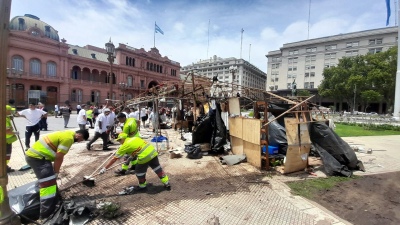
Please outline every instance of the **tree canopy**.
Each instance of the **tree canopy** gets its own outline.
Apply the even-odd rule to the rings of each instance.
[[[374,54],[360,55],[353,57],[343,57],[336,66],[324,69],[323,74],[324,79],[318,89],[319,94],[324,97],[329,97],[335,100],[345,102],[354,109],[354,96],[356,99],[356,106],[361,103],[366,109],[371,102],[379,102],[382,98],[386,99],[388,107],[393,105],[395,92],[395,84],[397,65],[397,46],[391,48],[386,51]]]

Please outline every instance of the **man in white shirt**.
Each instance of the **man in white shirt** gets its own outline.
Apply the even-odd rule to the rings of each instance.
[[[55,118],[58,118],[59,110],[59,108],[57,104],[55,106],[55,111],[54,109],[55,114]]]
[[[141,120],[143,124],[143,128],[145,128],[145,123],[148,118],[147,111],[147,109],[146,108],[142,108],[140,112],[140,114]]]
[[[77,110],[77,114],[79,114],[79,112],[81,109],[81,105],[79,103],[76,108]]]
[[[85,130],[86,128],[87,119],[86,114],[86,110],[89,108],[85,105],[83,106],[84,108],[79,111],[77,118],[77,122],[79,126],[80,130]]]
[[[87,150],[91,150],[91,146],[97,139],[101,137],[103,141],[103,150],[111,150],[107,145],[107,139],[108,135],[107,130],[108,122],[107,118],[111,111],[110,109],[106,108],[104,110],[103,108],[103,113],[99,114],[96,120],[95,126],[94,131],[95,129],[95,134],[93,138],[86,146]]]
[[[16,113],[16,116],[21,116],[27,119],[28,123],[26,126],[25,137],[25,144],[27,149],[30,148],[30,139],[32,135],[33,133],[35,137],[35,141],[38,141],[40,134],[40,130],[39,123],[42,117],[46,116],[47,112],[37,109],[35,104],[30,102],[29,107],[29,108]]]

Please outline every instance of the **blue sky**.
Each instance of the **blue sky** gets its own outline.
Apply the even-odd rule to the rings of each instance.
[[[111,36],[113,44],[124,43],[136,48],[143,48],[148,50],[154,45],[154,22],[164,31],[164,35],[156,34],[156,46],[162,55],[179,62],[184,66],[216,55],[223,58],[230,57],[239,58],[242,51],[242,58],[249,61],[263,71],[267,71],[267,59],[265,55],[270,51],[279,49],[284,43],[304,40],[308,38],[309,0],[132,0],[12,0],[11,17],[27,14],[33,14],[59,31],[60,38],[65,38],[67,43],[82,46],[89,44],[102,48]],[[385,0],[311,0],[310,28],[309,39],[344,33],[386,27],[386,7]],[[392,12],[389,26],[395,26],[395,12],[394,0],[391,0]],[[241,51],[241,28],[244,28]]]

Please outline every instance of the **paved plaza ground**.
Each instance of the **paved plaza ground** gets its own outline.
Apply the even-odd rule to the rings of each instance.
[[[198,160],[191,160],[184,157],[170,159],[168,151],[161,151],[159,161],[170,178],[172,186],[172,191],[164,191],[161,183],[152,171],[148,169],[148,180],[151,184],[148,193],[138,193],[126,196],[119,196],[118,192],[128,185],[137,185],[137,178],[133,175],[115,177],[112,171],[96,178],[96,187],[90,188],[82,185],[78,185],[62,192],[65,198],[83,202],[93,200],[119,202],[124,215],[113,221],[97,218],[89,224],[208,224],[212,218],[218,218],[221,224],[348,224],[350,223],[320,205],[298,196],[293,196],[285,182],[306,179],[310,176],[302,171],[289,176],[279,175],[270,176],[266,171],[259,171],[246,162],[233,166],[222,165],[217,157],[211,156],[206,156]],[[369,137],[343,138],[351,144],[357,144],[375,150],[373,154],[357,153],[358,158],[364,162],[367,172],[355,172],[360,175],[385,173],[391,171],[400,171],[400,153],[396,150],[400,143],[400,136],[386,136],[382,137]],[[84,142],[74,144],[70,151],[65,157],[58,184],[61,189],[81,180],[85,175],[89,175],[110,155],[111,151],[86,151]],[[9,174],[9,180],[8,189],[23,185],[36,179],[31,169],[27,171],[17,171]],[[26,164],[20,145],[16,141],[13,145],[13,153],[10,166],[17,169]],[[180,140],[180,134],[171,129],[162,131],[170,140],[170,148],[184,147],[184,142]],[[49,131],[41,133],[46,133],[58,130],[64,130],[62,118],[48,117]],[[16,118],[17,127],[19,131],[24,131],[24,118]],[[67,129],[77,129],[76,117],[74,113]],[[141,134],[148,137],[152,135],[149,129],[142,129]],[[117,149],[118,145],[113,145],[112,149]],[[102,143],[100,140],[94,144]]]

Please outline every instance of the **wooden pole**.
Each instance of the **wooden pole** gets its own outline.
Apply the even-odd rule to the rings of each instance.
[[[314,97],[314,95],[310,97],[303,101],[302,101],[291,108],[280,115],[276,117],[270,121],[264,124],[263,126],[265,126],[276,120],[281,117],[287,113],[291,111],[295,108],[307,101]]]
[[[194,110],[193,115],[194,121],[192,122],[195,122],[197,118],[196,117],[196,111],[197,113],[196,106],[196,98],[194,90],[195,90],[195,79],[194,72],[192,72],[192,81],[193,95],[192,93],[193,97],[193,104]]]
[[[7,104],[6,99],[6,83],[7,79],[6,75],[8,46],[9,30],[9,25],[11,4],[11,0],[0,0],[0,83],[2,86],[0,89],[0,100],[2,104],[0,104],[0,143],[2,147],[0,149],[0,205],[0,224],[14,225],[15,224],[21,224],[19,218],[15,214],[10,208],[7,190],[8,178],[7,172],[6,157],[6,135],[5,137],[6,129],[6,110],[5,105]]]

